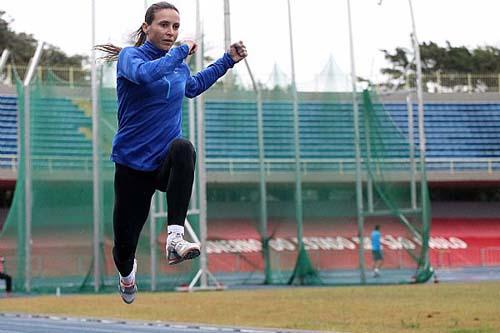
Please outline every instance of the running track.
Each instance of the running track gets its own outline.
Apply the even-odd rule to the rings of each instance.
[[[223,332],[230,333],[234,332],[243,333],[271,333],[312,332],[308,331],[249,328],[222,326],[215,326],[200,324],[187,324],[156,322],[146,322],[119,320],[91,319],[65,317],[29,315],[21,314],[6,314],[0,313],[0,333],[85,333],[89,332],[96,333],[114,333],[118,332],[129,333],[144,333],[163,332],[170,333],[174,332],[183,333],[188,333]]]

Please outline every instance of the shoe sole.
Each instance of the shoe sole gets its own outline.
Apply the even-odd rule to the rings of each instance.
[[[120,285],[118,287],[120,295],[124,303],[128,304],[132,304],[134,302],[137,291],[137,287],[136,286],[135,291],[133,295],[130,296],[133,297],[129,300],[128,300],[123,296],[126,294],[122,293],[122,291]],[[127,295],[129,295],[128,293]]]
[[[135,298],[133,298],[133,299],[129,301],[127,300],[122,296],[122,299],[124,303],[128,304],[132,304],[134,302]]]
[[[185,254],[184,257],[181,257],[174,253],[170,252],[169,255],[168,265],[174,265],[183,262],[183,261],[193,259],[199,256],[201,252],[200,251],[199,249],[192,249]],[[174,257],[171,259],[170,257],[172,253]]]

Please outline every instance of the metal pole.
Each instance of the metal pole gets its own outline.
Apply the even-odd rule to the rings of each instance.
[[[295,162],[295,190],[296,210],[297,232],[297,236],[300,246],[302,246],[303,232],[303,220],[302,197],[302,183],[301,178],[300,155],[300,139],[299,124],[298,101],[298,97],[295,76],[295,70],[292,28],[292,22],[290,0],[287,0],[288,8],[289,37],[290,43],[291,70],[292,82],[293,106],[294,130]]]
[[[225,49],[228,51],[231,44],[231,33],[230,10],[230,1],[228,0],[224,0],[224,41]],[[233,76],[232,71],[230,71],[225,74],[224,83],[223,87],[225,91],[232,86]]]
[[[417,72],[416,74],[417,78],[417,91],[418,111],[419,133],[420,150],[421,154],[420,156],[421,162],[425,162],[426,141],[425,134],[424,114],[423,101],[422,69],[421,59],[420,54],[419,43],[417,38],[415,21],[414,16],[412,4],[412,0],[409,0],[409,4],[412,22],[412,37],[413,45],[415,49],[416,62]]]
[[[8,49],[4,49],[0,58],[0,78],[3,78],[2,73],[7,62],[7,60],[10,54],[10,52]]]
[[[31,191],[32,189],[31,166],[30,130],[30,85],[24,87],[24,147],[25,179],[25,237],[24,242],[25,248],[24,252],[25,254],[25,288],[26,292],[31,292],[31,239],[32,201]]]
[[[372,163],[371,142],[371,138],[370,121],[368,113],[366,112],[364,117],[365,127],[366,152],[366,163]],[[366,184],[367,190],[368,212],[373,214],[374,210],[373,184],[373,180],[372,178],[373,174],[369,172],[366,173],[367,177]],[[375,170],[372,170],[372,172],[379,173]],[[377,171],[379,168],[379,164],[377,164]],[[380,159],[377,163],[381,163]]]
[[[31,263],[31,234],[32,212],[32,178],[31,169],[32,165],[31,156],[31,149],[30,142],[31,138],[30,129],[31,124],[30,95],[30,85],[42,53],[44,42],[40,41],[38,44],[34,55],[30,62],[30,65],[23,84],[24,92],[24,145],[25,177],[25,288],[26,292],[31,292],[31,280],[32,276]]]
[[[151,276],[151,291],[155,291],[157,282],[157,272],[156,239],[156,233],[157,211],[157,205],[158,195],[161,201],[161,197],[158,191],[156,191],[153,196],[151,205],[150,210],[150,217],[149,215],[150,223],[150,254]]]
[[[195,101],[192,99],[188,99],[188,104],[189,126],[189,138],[192,144],[196,147],[196,131],[195,122],[196,124],[195,117]],[[198,207],[197,192],[196,194],[197,184],[197,179],[196,173],[194,179],[193,185],[194,184],[192,192],[190,204],[192,210],[196,210]],[[199,39],[197,35],[196,40]]]
[[[224,44],[226,49],[229,49],[230,45],[231,37],[231,33],[230,14],[230,4],[229,0],[224,0],[224,22],[225,40],[225,44]]]
[[[93,162],[93,244],[94,266],[94,288],[95,292],[98,292],[100,288],[100,278],[101,274],[100,270],[101,264],[100,256],[101,232],[101,217],[100,219],[101,207],[100,178],[99,139],[99,120],[98,99],[96,61],[95,49],[93,47],[95,44],[95,27],[96,23],[95,18],[95,0],[92,0],[92,40],[91,63],[91,81],[92,115],[92,140]]]
[[[366,284],[364,251],[364,240],[363,233],[364,223],[363,200],[363,194],[361,174],[362,170],[361,165],[361,153],[359,127],[359,112],[357,100],[356,78],[354,54],[353,36],[352,29],[352,22],[350,0],[347,1],[349,32],[351,67],[352,93],[353,107],[355,151],[356,167],[356,193],[357,215],[358,234],[359,244],[358,255],[359,253],[360,280],[362,284]]]
[[[422,215],[423,223],[430,222],[430,218],[428,214],[428,209],[425,207],[427,195],[426,172],[426,144],[425,129],[424,116],[423,97],[422,74],[422,67],[418,40],[416,32],[416,27],[413,10],[412,1],[409,0],[409,4],[412,23],[412,39],[415,52],[417,74],[417,89],[418,111],[419,140],[420,148],[421,185]],[[425,244],[421,244],[424,250],[423,257],[425,261],[424,263],[425,267],[429,267],[428,247]]]
[[[264,245],[267,240],[267,236],[268,232],[267,227],[267,201],[265,169],[265,154],[264,143],[263,120],[262,93],[255,80],[247,60],[245,59],[244,61],[248,71],[253,87],[253,88],[257,95],[257,124],[258,136],[259,158],[259,178],[260,200],[260,233],[264,259],[265,280],[264,284],[270,284],[271,282],[269,255],[268,248]]]
[[[411,94],[408,94],[407,98],[408,120],[408,134],[409,150],[410,166],[411,174],[410,178],[411,184],[410,182],[411,188],[411,204],[413,209],[417,209],[416,190],[416,165],[415,156],[414,133],[413,108]]]
[[[203,94],[196,98],[197,128],[197,147],[198,152],[197,156],[198,164],[199,215],[200,239],[201,244],[200,265],[201,274],[200,279],[200,287],[205,289],[208,285],[207,272],[208,268],[206,248],[205,246],[207,235],[207,212],[206,189],[205,151],[204,142],[204,103]],[[201,48],[196,54],[196,71],[198,72],[202,70],[203,50],[203,39],[201,27],[200,5],[198,0],[196,2],[196,35],[200,38]]]

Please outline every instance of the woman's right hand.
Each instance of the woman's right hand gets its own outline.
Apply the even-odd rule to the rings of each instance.
[[[193,40],[189,39],[185,39],[180,42],[181,45],[184,44],[188,45],[189,49],[189,51],[188,55],[190,55],[194,54],[197,50],[197,43]]]

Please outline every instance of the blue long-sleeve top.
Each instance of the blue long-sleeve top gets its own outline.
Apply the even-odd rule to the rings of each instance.
[[[191,77],[190,69],[184,61],[190,51],[187,44],[172,48],[167,52],[156,47],[148,41],[139,47],[127,47],[122,49],[119,55],[117,67],[118,125],[118,130],[113,139],[111,160],[134,169],[144,171],[152,171],[157,169],[166,157],[171,142],[182,135],[181,127],[182,117],[182,101],[184,96],[191,98],[198,96],[211,86],[235,64],[227,52],[219,59],[205,69]]]

